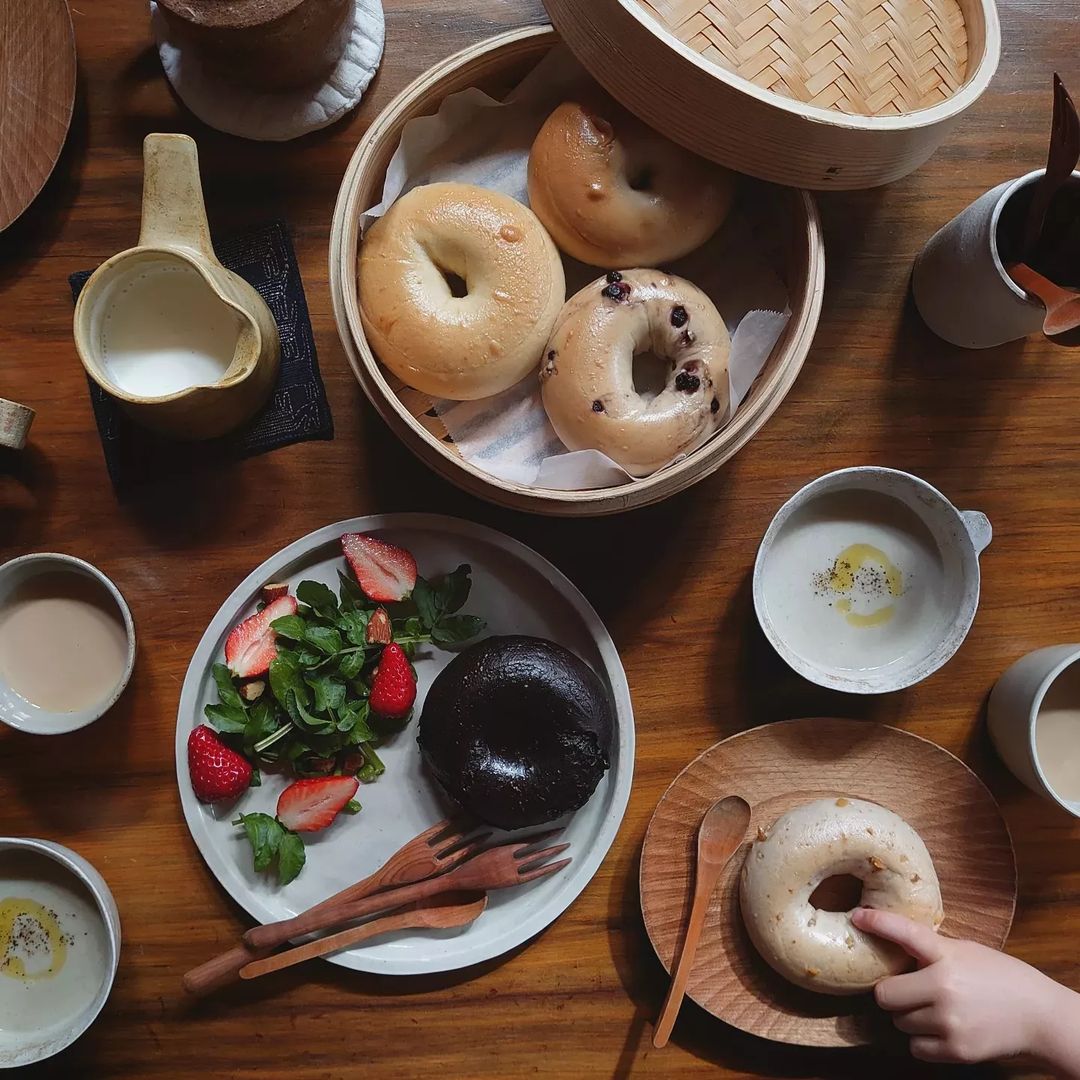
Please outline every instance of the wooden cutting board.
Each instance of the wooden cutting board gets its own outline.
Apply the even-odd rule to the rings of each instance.
[[[705,751],[680,773],[661,799],[647,830],[641,858],[640,895],[646,928],[657,955],[669,972],[688,919],[692,892],[692,862],[697,828],[707,808],[724,795],[741,794],[753,807],[750,837],[793,807],[818,798],[841,794],[876,802],[896,812],[914,827],[929,848],[941,883],[945,919],[940,932],[1001,948],[1009,932],[1016,902],[1016,866],[1009,833],[991,793],[963,762],[932,742],[891,727],[864,721],[816,718],[770,724],[734,735]],[[749,843],[727,865],[714,893],[687,992],[706,1011],[737,1028],[774,1041],[812,1046],[847,1046],[894,1040],[893,1028],[868,995],[837,997],[812,993],[789,984],[760,958],[745,931],[738,908],[738,877]]]
[[[66,0],[1,0],[0,5],[0,232],[17,219],[35,198],[51,174],[66,138],[74,105],[76,85],[76,56],[73,26]]]

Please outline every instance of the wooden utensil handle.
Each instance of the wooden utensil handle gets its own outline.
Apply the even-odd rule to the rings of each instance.
[[[693,964],[710,899],[719,871],[710,867],[699,867],[689,923],[675,973],[654,1031],[653,1046],[660,1049],[667,1044],[679,1010]]]
[[[241,970],[245,965],[269,955],[274,949],[253,949],[241,943],[186,973],[182,981],[185,990],[194,996],[204,996],[239,980]],[[311,911],[324,911],[372,894],[383,884],[383,877],[380,871],[342,890],[316,905]]]
[[[297,947],[247,963],[240,971],[240,977],[245,980],[257,978],[336,951],[353,946],[374,937],[399,929],[408,922],[408,918],[389,916],[318,939]]]
[[[372,896],[333,906],[314,908],[289,919],[252,928],[243,935],[244,945],[257,950],[275,949],[300,936],[337,926],[380,911],[389,911],[437,893],[455,888],[451,874],[384,891]]]
[[[185,991],[194,996],[201,997],[209,994],[238,980],[241,969],[252,962],[269,955],[272,950],[255,950],[241,944],[220,954],[186,973],[183,977],[182,983]]]

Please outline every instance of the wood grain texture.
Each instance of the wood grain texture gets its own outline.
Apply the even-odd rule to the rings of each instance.
[[[650,1032],[668,981],[643,930],[636,871],[645,827],[666,787],[692,758],[724,736],[769,721],[807,715],[849,716],[891,724],[937,741],[972,766],[996,796],[1016,841],[1020,898],[1008,950],[1080,990],[1080,823],[1023,788],[996,759],[984,727],[984,701],[998,674],[1028,649],[1080,639],[1080,490],[1077,479],[1080,372],[1075,351],[1039,338],[974,354],[941,343],[924,328],[906,296],[912,260],[932,232],[989,187],[1043,165],[1050,120],[1050,72],[1080,88],[1080,25],[1061,0],[1002,0],[1005,50],[999,76],[926,166],[885,190],[820,195],[829,264],[824,309],[811,353],[782,406],[748,446],[717,473],[665,503],[610,519],[560,520],[501,510],[463,493],[414,459],[365,400],[336,335],[327,274],[329,227],[340,182],[357,143],[380,110],[414,78],[468,43],[547,18],[539,0],[387,0],[387,58],[359,111],[330,129],[289,144],[254,145],[208,130],[179,106],[163,80],[141,4],[133,0],[73,0],[82,84],[69,141],[51,180],[30,210],[0,238],[0,394],[38,411],[28,449],[0,456],[0,558],[35,550],[65,550],[99,564],[125,592],[139,629],[140,651],[129,690],[111,715],[87,730],[48,742],[0,729],[0,832],[52,838],[84,854],[105,874],[120,906],[125,940],[117,983],[100,1021],[54,1064],[25,1071],[30,1080],[204,1080],[209,1076],[266,1080],[494,1080],[830,1078],[845,1080],[998,1080],[1042,1075],[1019,1064],[956,1071],[912,1062],[902,1051],[805,1049],[767,1042],[728,1027],[686,1002],[668,1048],[653,1052]],[[260,560],[317,526],[358,514],[399,511],[451,513],[509,532],[549,558],[589,595],[619,646],[634,698],[638,748],[630,807],[612,851],[576,904],[526,949],[472,973],[397,981],[315,965],[239,987],[193,1008],[178,989],[182,973],[234,942],[250,923],[204,867],[184,825],[176,790],[173,747],[180,682],[203,630],[225,596]],[[284,216],[293,234],[336,428],[334,442],[302,444],[115,498],[107,478],[73,339],[68,273],[96,266],[138,235],[144,134],[183,130],[198,139],[210,227],[219,234]],[[915,471],[960,505],[986,511],[996,533],[982,560],[982,604],[964,646],[940,672],[904,693],[855,700],[807,684],[783,666],[756,628],[749,582],[757,544],[782,501],[828,469],[871,463]]]
[[[6,229],[35,198],[53,170],[65,140],[71,120],[76,88],[76,58],[74,32],[66,0],[5,0],[0,6],[0,231]]]
[[[466,491],[514,509],[564,516],[585,516],[616,513],[662,500],[716,471],[750,441],[778,407],[796,379],[817,325],[824,286],[825,262],[817,208],[809,194],[747,181],[742,187],[737,212],[745,217],[765,256],[785,282],[789,292],[791,316],[759,376],[730,424],[683,460],[650,476],[610,488],[563,491],[537,488],[494,477],[462,458],[433,409],[434,399],[406,387],[380,364],[367,340],[360,316],[357,289],[360,214],[381,200],[387,166],[408,120],[436,112],[445,97],[473,85],[499,97],[518,83],[559,40],[555,32],[535,27],[505,33],[454,55],[423,74],[383,111],[358,145],[345,176],[335,209],[331,238],[331,290],[339,331],[352,368],[369,399],[390,427],[419,458]]]
[[[895,728],[853,720],[810,718],[763,726],[729,737],[695,759],[675,780],[660,801],[646,833],[640,868],[641,904],[647,932],[661,962],[669,969],[685,928],[693,894],[693,864],[697,830],[705,812],[716,800],[733,793],[747,799],[753,810],[750,832],[769,829],[782,814],[813,799],[846,796],[879,803],[908,821],[927,845],[940,881],[945,917],[940,933],[1000,948],[1007,938],[1016,902],[1016,866],[1008,830],[990,791],[960,760],[931,742]],[[748,839],[720,874],[686,993],[712,1014],[743,1031],[781,1042],[820,1047],[894,1042],[890,1024],[867,995],[840,997],[816,994],[788,983],[761,959],[746,932],[739,911],[739,874],[751,843]]]
[[[1001,40],[994,0],[680,0],[546,0],[552,21],[580,60],[612,94],[650,124],[704,156],[766,180],[815,189],[860,188],[887,183],[909,173],[928,158],[967,109],[980,97],[997,66]]]

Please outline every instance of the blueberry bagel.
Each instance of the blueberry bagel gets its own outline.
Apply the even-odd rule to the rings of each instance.
[[[646,476],[701,445],[727,421],[729,409],[728,371],[730,339],[722,317],[707,296],[689,281],[656,270],[637,269],[611,272],[589,284],[566,303],[559,315],[539,366],[543,403],[556,433],[570,450],[593,449],[603,452],[633,476]],[[664,364],[664,386],[654,395],[639,392],[634,381],[634,355],[650,352]]]
[[[531,148],[528,170],[529,203],[563,252],[594,266],[659,265],[687,254],[709,239],[727,216],[734,189],[734,175],[663,137],[610,100],[598,95],[587,104],[564,102],[546,119]]]

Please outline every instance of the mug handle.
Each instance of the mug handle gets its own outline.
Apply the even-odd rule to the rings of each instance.
[[[993,533],[990,521],[982,512],[971,510],[959,511],[962,520],[972,542],[977,555],[982,553],[991,542]]]

